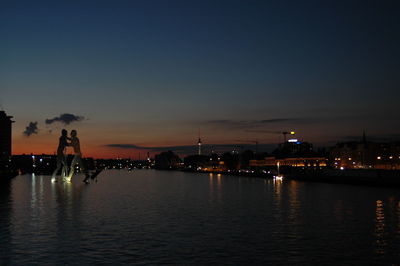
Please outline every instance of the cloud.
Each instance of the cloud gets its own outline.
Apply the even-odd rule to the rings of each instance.
[[[37,126],[38,122],[30,122],[29,125],[28,125],[23,133],[24,135],[28,137],[32,135],[33,134],[38,134],[38,128]]]
[[[254,129],[248,129],[250,130],[245,130],[245,132],[254,133],[272,134],[282,134],[283,131],[274,130],[276,131],[269,130],[265,130],[259,129],[260,130]]]
[[[211,124],[233,124],[240,123],[241,121],[225,120],[208,120],[210,121],[206,121],[206,123]]]
[[[55,117],[52,119],[46,119],[45,122],[47,124],[51,124],[55,122],[58,122],[68,125],[73,122],[77,122],[81,121],[85,119],[83,116],[79,116],[67,113],[64,113],[57,117]]]
[[[247,130],[257,128],[257,129],[262,128],[268,125],[277,124],[281,124],[290,123],[294,124],[305,123],[314,123],[319,121],[317,119],[305,118],[271,118],[273,119],[250,120],[229,120],[225,119],[221,120],[215,119],[217,120],[209,120],[205,122],[206,124],[219,127],[235,129],[243,129]],[[271,131],[271,133],[277,133],[272,131]]]
[[[108,144],[104,146],[108,147],[124,149],[152,149],[155,147],[145,147],[132,144]]]
[[[153,147],[141,146],[133,144],[107,144],[106,147],[124,149],[130,149],[147,150],[151,152],[157,153],[165,151],[172,151],[176,153],[185,155],[190,154],[196,154],[198,149],[197,145],[168,146],[160,147]],[[219,153],[235,150],[239,151],[243,151],[249,149],[255,150],[255,144],[235,143],[230,144],[202,144],[202,150],[204,154],[209,154],[213,151]],[[263,144],[258,144],[258,149],[260,152],[267,151],[271,151],[276,148],[277,144]]]
[[[260,120],[260,123],[266,124],[267,123],[277,123],[288,122],[292,122],[302,120],[304,119],[292,118],[276,118],[274,119],[270,119]]]
[[[106,147],[122,149],[136,149],[153,151],[157,151],[180,150],[184,149],[189,146],[177,146],[159,147],[153,147],[141,146],[133,144],[107,144]],[[193,148],[193,146],[190,146],[191,147]]]

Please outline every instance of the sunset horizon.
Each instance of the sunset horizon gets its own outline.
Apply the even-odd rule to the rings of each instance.
[[[389,3],[359,2],[344,3],[334,2],[317,2],[308,5],[295,2],[288,4],[263,1],[200,1],[195,3],[152,1],[119,1],[112,3],[105,1],[86,1],[78,5],[65,2],[41,4],[22,1],[18,3],[5,3],[0,13],[2,18],[0,32],[6,38],[0,45],[2,57],[0,64],[0,108],[13,117],[13,150],[14,154],[31,153],[54,153],[61,128],[76,129],[81,139],[84,156],[97,157],[136,156],[147,149],[124,148],[109,146],[114,144],[147,147],[167,147],[196,145],[199,130],[205,144],[218,145],[257,141],[269,145],[281,143],[282,139],[280,132],[295,130],[298,138],[321,147],[330,146],[339,141],[360,138],[364,129],[369,137],[391,141],[399,140],[400,130],[397,115],[400,80],[397,74],[399,53],[397,27],[394,10]]]
[[[0,8],[0,265],[364,265],[400,265],[400,14],[400,0],[78,0],[1,0]]]

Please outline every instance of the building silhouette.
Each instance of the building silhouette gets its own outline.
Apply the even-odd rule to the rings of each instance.
[[[15,122],[11,120],[12,116],[7,116],[7,115],[4,111],[0,111],[0,156],[1,158],[5,158],[11,156],[12,152],[12,123]]]
[[[330,158],[333,168],[338,169],[379,169],[396,170],[400,169],[400,142],[387,142],[389,143],[367,141],[365,134],[363,131],[362,141],[358,141],[340,142],[330,149]]]
[[[176,169],[181,167],[181,161],[178,155],[177,155],[171,151],[166,151],[168,152],[163,152],[155,156],[155,168],[158,169]]]
[[[250,167],[275,167],[278,165],[285,167],[292,167],[306,169],[321,169],[328,166],[328,158],[326,158],[326,154],[324,152],[320,152],[314,151],[312,143],[297,140],[293,138],[286,141],[286,134],[294,135],[294,132],[283,132],[285,138],[283,143],[279,144],[277,149],[263,159],[253,159],[249,161]]]

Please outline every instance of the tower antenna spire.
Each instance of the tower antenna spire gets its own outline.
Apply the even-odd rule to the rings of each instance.
[[[201,155],[201,145],[202,145],[200,133],[200,127],[198,130],[198,155]]]

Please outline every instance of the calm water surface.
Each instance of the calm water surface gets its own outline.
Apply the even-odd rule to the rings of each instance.
[[[72,184],[50,183],[50,176],[27,175],[19,176],[9,182],[0,182],[0,265],[109,264],[227,264],[231,265],[248,264],[319,264],[328,265],[365,264],[400,265],[400,189],[298,182],[286,180],[280,181],[237,177],[149,170],[131,171],[103,171],[98,178],[98,182],[87,185],[81,182],[83,176],[75,176]]]

